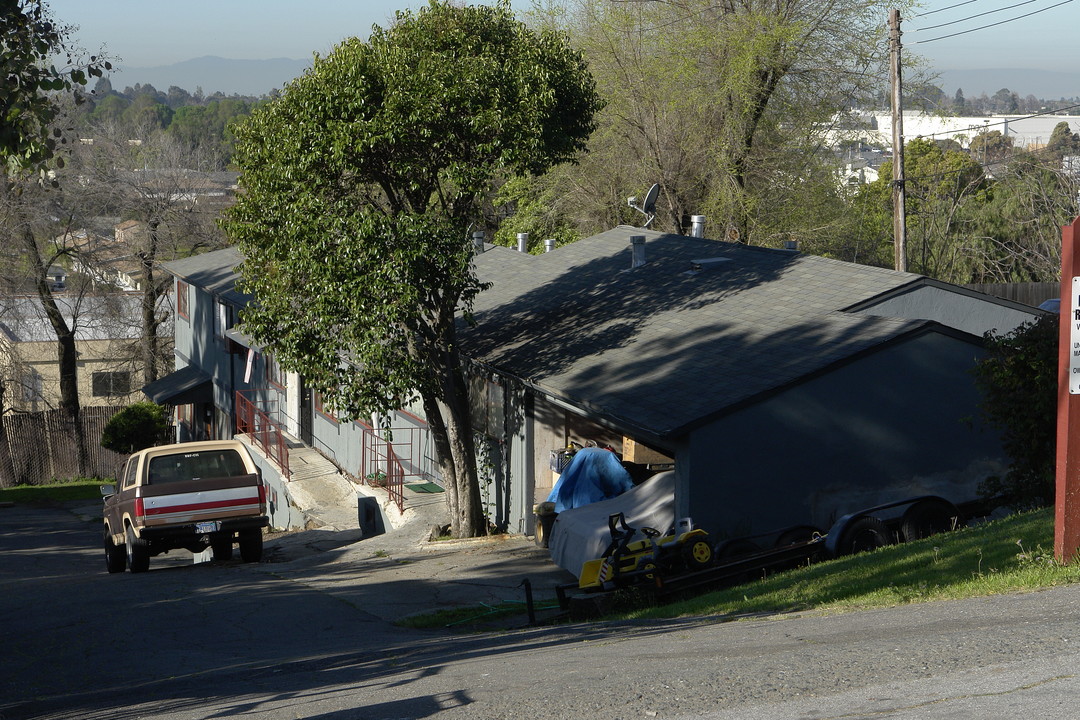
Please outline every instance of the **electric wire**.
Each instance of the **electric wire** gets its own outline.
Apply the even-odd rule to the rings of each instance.
[[[1032,4],[1041,0],[1024,0],[1024,2],[1009,6],[995,9],[980,13],[964,18],[934,25],[920,28],[910,31],[913,32],[922,32],[949,26],[965,22],[977,18],[1010,10],[1022,6]]]
[[[922,44],[954,37],[1005,24],[1029,17],[1073,2],[1073,0],[1063,0],[1063,1],[1025,14],[1004,20],[974,28],[932,38],[912,41],[908,44]],[[918,32],[917,29],[911,32]]]

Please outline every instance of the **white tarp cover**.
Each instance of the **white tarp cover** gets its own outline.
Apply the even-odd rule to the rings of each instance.
[[[611,541],[608,519],[611,514],[622,512],[628,525],[633,528],[652,527],[665,534],[674,524],[674,471],[659,473],[617,497],[593,503],[559,513],[552,529],[549,544],[550,554],[555,564],[578,577],[584,562],[600,557]],[[641,532],[636,532],[634,540],[645,539]]]

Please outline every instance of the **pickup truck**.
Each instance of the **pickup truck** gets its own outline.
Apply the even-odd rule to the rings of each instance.
[[[132,454],[125,463],[116,485],[102,485],[106,569],[110,573],[124,572],[125,567],[133,573],[147,571],[150,557],[181,548],[197,553],[211,547],[214,560],[229,560],[232,556],[234,541],[238,543],[243,562],[258,562],[262,557],[263,530],[269,523],[266,508],[266,491],[259,471],[246,447],[237,440],[222,440],[176,444],[148,448]]]

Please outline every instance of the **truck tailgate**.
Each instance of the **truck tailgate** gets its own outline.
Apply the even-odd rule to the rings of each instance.
[[[150,485],[140,488],[146,527],[200,522],[209,520],[260,515],[266,513],[258,476],[252,474],[225,478],[207,478],[156,485]]]

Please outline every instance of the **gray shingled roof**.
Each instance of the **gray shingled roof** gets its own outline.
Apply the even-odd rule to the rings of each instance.
[[[57,306],[69,327],[74,327],[77,341],[130,339],[139,337],[141,333],[140,309],[142,300],[141,295],[130,293],[113,293],[105,295],[83,295],[73,292],[56,292],[53,296]],[[46,315],[40,299],[35,295],[11,296],[0,299],[0,334],[10,342],[56,342],[56,334]]]
[[[212,294],[238,307],[245,307],[252,299],[251,295],[240,291],[235,287],[239,278],[234,268],[242,262],[243,256],[235,247],[229,247],[222,249],[168,262],[162,264],[163,268],[175,276],[192,285],[206,290]]]
[[[476,327],[461,329],[462,353],[527,382],[546,393],[621,424],[660,437],[676,435],[707,418],[901,336],[933,325],[925,321],[895,320],[840,312],[856,303],[919,280],[920,276],[783,251],[620,227],[542,255],[531,256],[496,246],[476,257],[477,276],[493,286],[479,295],[475,305]],[[630,236],[646,235],[646,265],[631,270]],[[717,266],[691,273],[692,260],[724,257]]]

